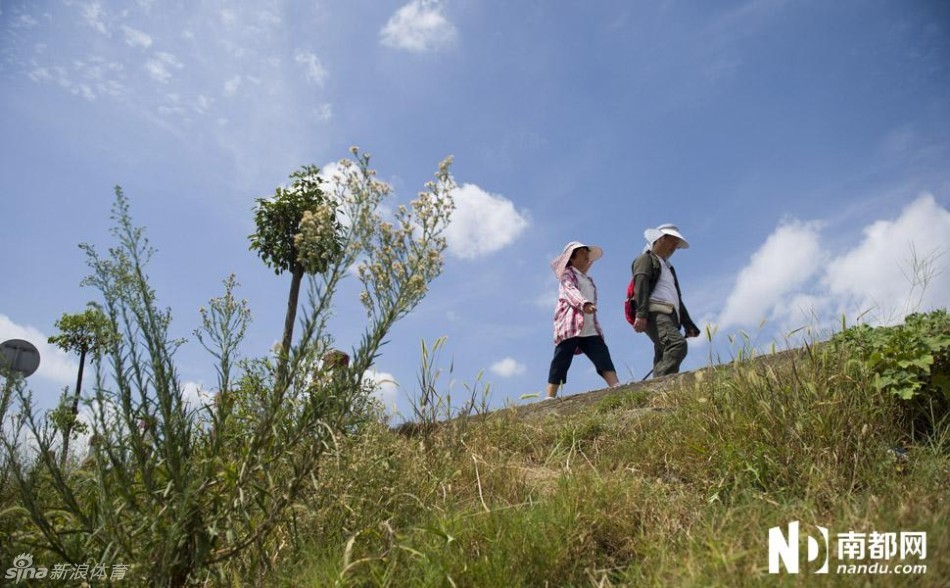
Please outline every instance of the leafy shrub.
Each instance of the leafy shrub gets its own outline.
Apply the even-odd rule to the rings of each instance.
[[[865,324],[849,328],[835,336],[832,344],[852,349],[874,374],[873,384],[875,388],[901,400],[911,425],[918,432],[931,432],[936,423],[947,416],[950,408],[950,316],[944,308],[928,313],[916,313],[907,316],[903,325],[873,328]]]

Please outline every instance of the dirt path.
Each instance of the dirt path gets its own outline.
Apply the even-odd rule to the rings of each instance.
[[[630,382],[614,388],[606,388],[564,396],[551,401],[539,399],[533,402],[502,409],[512,411],[520,418],[545,418],[550,415],[560,415],[565,416],[588,410],[602,401],[615,395],[640,391],[649,395],[657,395],[674,389],[691,386],[699,379],[710,378],[716,370],[732,369],[732,362],[687,372],[641,381]],[[790,349],[767,355],[764,355],[747,360],[754,363],[757,369],[765,371],[808,351],[801,349]]]
[[[611,397],[639,392],[647,396],[654,396],[679,388],[693,386],[697,380],[711,378],[717,370],[733,369],[732,362],[686,372],[640,381],[629,382],[613,388],[600,389],[563,396],[553,400],[544,400],[538,399],[523,404],[510,406],[478,415],[472,415],[466,418],[477,420],[503,414],[512,415],[516,418],[527,420],[543,420],[552,416],[565,417],[592,410],[597,405]],[[757,370],[765,371],[810,351],[806,349],[790,349],[745,360],[752,363]],[[402,434],[414,435],[420,426],[418,423],[404,423],[394,429]],[[638,407],[629,410],[638,414],[665,410],[647,402]]]

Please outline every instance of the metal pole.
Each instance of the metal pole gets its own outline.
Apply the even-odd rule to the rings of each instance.
[[[5,374],[6,379],[6,383],[0,403],[0,427],[2,427],[9,405],[10,398],[12,394],[17,375],[14,367],[17,365],[21,349],[19,346],[12,346],[15,350],[14,358],[9,367],[9,372]]]

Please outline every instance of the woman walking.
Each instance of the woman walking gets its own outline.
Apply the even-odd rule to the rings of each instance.
[[[593,281],[587,274],[592,263],[603,255],[603,249],[573,241],[565,246],[561,254],[550,264],[559,282],[558,298],[554,318],[554,341],[556,346],[550,368],[545,399],[556,398],[558,391],[564,384],[574,356],[583,353],[592,361],[598,373],[610,387],[619,384],[609,351],[604,341],[603,332],[597,319],[597,291]]]

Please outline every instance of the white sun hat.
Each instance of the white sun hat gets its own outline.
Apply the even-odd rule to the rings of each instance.
[[[570,241],[564,248],[561,254],[551,262],[551,267],[556,276],[559,280],[565,269],[575,249],[586,247],[590,252],[590,262],[592,263],[604,255],[602,248],[598,246],[588,245],[582,243],[578,241]]]
[[[679,249],[684,249],[689,248],[689,244],[676,225],[670,224],[663,224],[655,228],[648,229],[644,232],[644,236],[649,246],[652,246],[655,241],[664,235],[670,235],[678,238],[679,240],[677,247]]]

